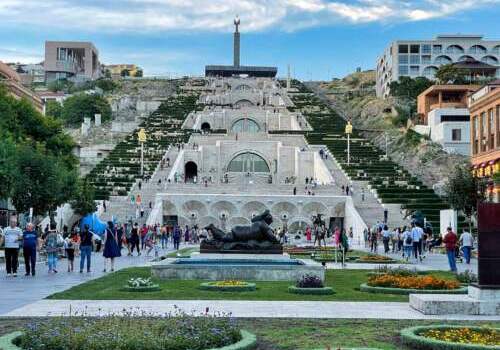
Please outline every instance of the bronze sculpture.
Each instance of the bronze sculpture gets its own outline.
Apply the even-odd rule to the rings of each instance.
[[[265,210],[262,214],[255,216],[251,221],[251,225],[247,226],[239,225],[232,228],[230,232],[225,232],[211,224],[206,227],[212,238],[204,240],[200,246],[201,253],[251,253],[282,254],[282,246],[274,234],[274,230],[270,226],[273,220],[269,210]]]

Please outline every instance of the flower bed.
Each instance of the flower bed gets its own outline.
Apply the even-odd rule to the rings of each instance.
[[[318,276],[310,274],[306,274],[297,281],[295,286],[289,286],[288,289],[289,292],[295,294],[323,295],[329,295],[334,294],[333,288],[329,287],[325,287],[322,279]]]
[[[289,286],[288,288],[288,292],[293,294],[310,295],[331,295],[335,293],[333,289],[334,288],[329,287],[311,288],[302,288],[294,286]]]
[[[433,326],[422,326],[406,328],[401,331],[401,337],[404,344],[416,348],[424,350],[456,350],[460,349],[469,350],[487,350],[500,349],[500,328],[494,328],[470,327],[443,325]]]
[[[7,350],[18,350],[22,349],[39,350],[51,349],[92,350],[102,349],[173,350],[244,350],[253,349],[257,343],[254,335],[240,329],[230,319],[203,315],[199,317],[182,314],[177,314],[158,318],[136,315],[128,315],[127,317],[107,316],[97,318],[79,317],[57,317],[42,321],[36,321],[28,324],[22,332],[12,333],[0,338],[0,348]]]
[[[461,286],[459,282],[451,280],[442,279],[431,275],[426,275],[422,276],[416,275],[407,275],[384,274],[370,277],[367,283],[361,284],[360,289],[361,291],[374,293],[397,294],[410,294],[414,293],[421,294],[437,293],[444,294],[467,294],[467,287]]]
[[[371,263],[380,264],[382,263],[387,264],[398,263],[398,261],[393,259],[389,257],[378,255],[365,255],[367,256],[362,256],[358,259],[353,262],[360,263]]]
[[[161,289],[159,285],[152,282],[150,277],[146,279],[140,278],[132,278],[127,281],[127,285],[126,285],[122,288],[124,291],[135,292],[149,292],[162,290]]]
[[[204,290],[221,291],[230,291],[234,292],[251,291],[256,291],[256,284],[242,281],[231,280],[229,281],[224,281],[206,282],[200,284],[200,289]]]

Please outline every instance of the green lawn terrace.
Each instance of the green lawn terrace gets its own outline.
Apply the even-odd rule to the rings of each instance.
[[[197,105],[198,95],[192,94],[188,95],[176,95],[169,98],[161,104],[157,110],[148,117],[144,119],[137,130],[130,134],[114,148],[106,158],[101,162],[86,176],[95,187],[96,191],[95,196],[96,200],[108,199],[112,195],[126,196],[137,179],[141,178],[140,168],[141,146],[136,135],[140,128],[144,128],[148,138],[144,144],[144,179],[150,178],[169,146],[173,144],[186,142],[190,135],[189,131],[181,130],[181,126],[188,113],[201,107]]]
[[[306,133],[306,138],[309,144],[322,144],[326,145],[344,171],[352,180],[367,181],[370,188],[374,189],[381,202],[385,204],[401,204],[403,209],[409,214],[417,210],[421,212],[433,228],[434,233],[439,232],[440,210],[449,209],[449,205],[431,189],[427,187],[419,180],[403,168],[385,157],[385,153],[361,136],[358,130],[354,129],[351,136],[350,149],[350,165],[347,164],[347,138],[344,132],[346,121],[339,116],[314,95],[310,94],[291,95],[296,109],[300,109],[307,118],[314,131]],[[465,226],[465,217],[459,216],[459,229]],[[314,109],[309,107],[315,105]]]

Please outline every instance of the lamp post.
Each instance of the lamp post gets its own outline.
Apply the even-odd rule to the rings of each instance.
[[[141,177],[145,176],[144,175],[144,144],[146,141],[146,134],[144,128],[141,128],[137,135],[138,136],[138,140],[141,145]]]
[[[350,121],[348,121],[345,127],[345,132],[347,135],[347,165],[350,165],[350,136],[352,133],[353,128]]]

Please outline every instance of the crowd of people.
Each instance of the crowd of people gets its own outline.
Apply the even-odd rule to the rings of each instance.
[[[10,225],[0,230],[0,245],[5,247],[5,262],[7,276],[18,277],[19,259],[20,253],[24,259],[25,276],[35,276],[37,269],[37,262],[45,260],[50,274],[58,273],[60,260],[64,258],[67,262],[67,272],[73,272],[75,259],[79,258],[79,273],[85,272],[90,273],[93,266],[92,259],[92,254],[102,254],[104,259],[103,272],[114,271],[116,258],[121,257],[124,250],[127,256],[140,255],[145,252],[146,256],[158,256],[161,250],[170,247],[179,250],[181,244],[195,244],[209,235],[207,231],[198,227],[161,225],[118,224],[110,221],[102,234],[95,234],[87,224],[81,230],[77,225],[72,229],[63,228],[62,232],[58,231],[55,223],[48,224],[44,229],[35,226],[31,223],[26,224],[24,231],[18,226],[17,218],[14,216],[10,218]],[[46,259],[37,259],[42,257]]]
[[[421,226],[414,222],[409,226],[397,227],[392,230],[383,222],[379,221],[369,229],[364,229],[364,236],[365,246],[370,248],[371,253],[378,253],[378,246],[381,241],[383,245],[383,250],[385,254],[394,253],[400,253],[403,258],[407,261],[413,260],[421,263],[427,256],[427,253],[431,253],[436,247],[443,247],[446,251],[451,272],[452,271],[457,271],[456,264],[456,260],[463,258],[466,264],[470,264],[471,255],[474,245],[474,240],[472,234],[465,229],[459,238],[450,226],[447,228],[446,232],[441,235],[434,235],[428,230],[424,230]]]

